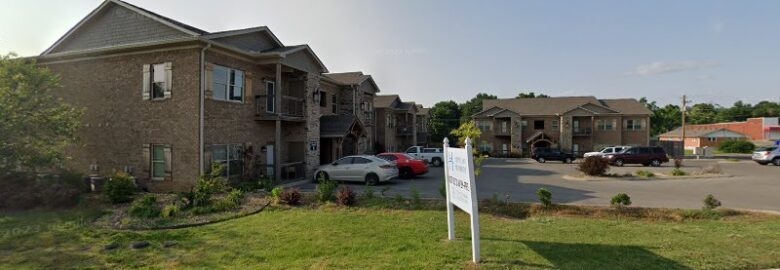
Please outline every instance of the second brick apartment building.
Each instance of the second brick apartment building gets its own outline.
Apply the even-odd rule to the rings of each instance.
[[[649,118],[652,112],[635,99],[599,99],[589,96],[576,97],[526,98],[483,100],[483,111],[472,116],[483,135],[475,145],[479,150],[497,156],[514,156],[527,155],[534,147],[545,147],[558,148],[567,152],[581,153],[612,145],[648,145],[650,136]]]

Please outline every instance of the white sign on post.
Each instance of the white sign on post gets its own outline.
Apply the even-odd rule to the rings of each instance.
[[[475,180],[474,158],[472,152],[471,140],[467,137],[465,148],[453,148],[449,147],[449,142],[446,137],[443,142],[445,181],[448,223],[448,240],[455,240],[454,209],[453,205],[470,214],[471,220],[472,252],[474,264],[480,262],[479,246],[479,219]]]

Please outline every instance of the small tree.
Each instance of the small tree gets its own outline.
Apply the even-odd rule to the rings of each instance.
[[[458,137],[458,145],[462,147],[466,146],[465,139],[470,138],[473,146],[477,142],[481,135],[481,131],[476,125],[475,121],[471,120],[462,124],[456,129],[450,133]],[[481,165],[487,157],[480,154],[477,148],[473,148],[473,154],[475,157],[474,161],[475,169],[475,175],[478,176],[481,174]]]
[[[0,55],[0,158],[0,170],[5,171],[20,167],[33,172],[40,168],[45,168],[61,164],[65,159],[64,148],[76,141],[76,133],[81,124],[80,119],[84,110],[65,104],[61,99],[55,97],[52,93],[61,87],[59,77],[52,73],[48,69],[37,66],[34,62],[21,59],[13,59],[14,54]]]
[[[543,206],[548,207],[552,205],[552,193],[546,189],[544,188],[539,188],[536,193],[538,197],[540,202]]]

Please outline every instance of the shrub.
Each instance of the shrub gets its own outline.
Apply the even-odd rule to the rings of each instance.
[[[161,216],[165,218],[172,218],[177,216],[180,214],[181,210],[179,206],[173,204],[169,204],[164,206],[161,212]]]
[[[271,192],[272,198],[274,202],[278,203],[281,195],[284,190],[282,187],[274,187]]]
[[[233,202],[238,205],[240,205],[243,200],[245,196],[245,193],[242,191],[237,189],[233,189],[235,190],[230,191],[227,196],[226,199]]]
[[[548,207],[552,205],[552,193],[546,189],[544,188],[539,188],[536,193],[541,204],[545,206],[546,207]]]
[[[743,140],[727,140],[729,141],[722,142],[719,147],[720,151],[728,153],[752,153],[755,148],[755,144],[749,141]]]
[[[675,176],[683,176],[688,175],[688,173],[678,168],[676,168],[672,170],[672,175]]]
[[[211,198],[213,194],[221,192],[226,188],[227,184],[226,180],[222,175],[224,171],[224,167],[220,164],[217,163],[213,164],[211,172],[207,175],[201,176],[197,183],[192,195],[192,204],[197,207],[200,206],[205,206],[211,204],[212,202]]]
[[[623,193],[618,193],[618,194],[611,198],[611,205],[617,207],[628,206],[632,204],[630,197],[627,194]]]
[[[354,191],[349,187],[347,186],[343,186],[339,191],[336,196],[337,202],[339,205],[348,206],[354,205],[356,201],[356,195]]]
[[[301,198],[302,196],[298,188],[292,188],[290,189],[284,190],[280,195],[280,202],[281,202],[288,205],[296,205],[300,204]]]
[[[374,198],[375,197],[374,190],[373,186],[367,185],[364,192],[364,197],[368,200],[370,200]]]
[[[258,180],[258,184],[260,188],[264,189],[266,191],[272,191],[272,189],[274,189],[274,180],[266,176],[263,176]]]
[[[656,176],[655,175],[654,173],[646,170],[639,170],[634,173],[638,176],[644,177],[648,178]]]
[[[602,175],[609,169],[609,165],[607,161],[600,157],[593,156],[587,158],[581,163],[579,164],[578,169],[579,170],[587,175],[594,176],[598,176]]]
[[[713,210],[716,208],[721,206],[722,205],[721,201],[720,201],[713,196],[712,194],[709,194],[705,197],[704,202],[704,209],[707,210]]]
[[[674,165],[675,169],[680,169],[682,167],[683,163],[683,159],[679,157],[675,158],[674,159]]]
[[[192,214],[196,215],[200,215],[207,214],[214,212],[216,210],[211,206],[196,206],[192,208]]]
[[[236,208],[240,205],[230,198],[226,196],[226,197],[223,198],[216,201],[212,204],[212,207],[214,211],[222,211],[231,210]]]
[[[134,201],[128,211],[128,213],[132,216],[140,218],[152,218],[160,216],[160,210],[156,204],[156,198],[152,195],[147,195]]]
[[[326,202],[332,199],[333,195],[339,185],[336,181],[327,179],[322,173],[318,178],[319,183],[316,188],[317,193],[316,195],[318,202]]]
[[[136,187],[133,178],[129,174],[122,172],[118,172],[109,178],[105,183],[103,189],[104,194],[107,199],[113,204],[124,203],[132,201],[132,196],[136,191]]]

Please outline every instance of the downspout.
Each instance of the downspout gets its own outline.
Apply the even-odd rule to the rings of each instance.
[[[207,43],[207,45],[201,50],[200,55],[200,82],[199,113],[199,134],[198,138],[199,150],[199,162],[200,160],[199,172],[200,176],[205,174],[205,155],[204,151],[205,147],[204,134],[205,104],[205,87],[206,89],[205,80],[206,75],[205,66],[205,51],[211,47],[211,43]]]

